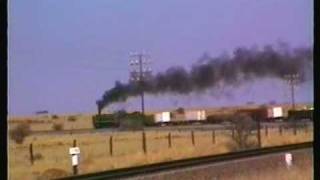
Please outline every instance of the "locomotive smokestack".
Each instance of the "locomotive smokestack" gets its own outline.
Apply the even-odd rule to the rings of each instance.
[[[96,103],[97,107],[98,115],[101,115],[101,113],[103,106],[102,101],[99,101],[99,99]]]

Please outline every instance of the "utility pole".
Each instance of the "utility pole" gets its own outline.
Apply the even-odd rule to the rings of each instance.
[[[291,88],[291,97],[292,109],[295,110],[295,106],[294,91],[294,86],[298,83],[299,75],[297,74],[287,74],[289,75],[285,75],[285,80],[286,78]]]
[[[131,54],[130,57],[134,59],[131,59],[130,61],[130,65],[132,68],[130,75],[130,81],[138,83],[141,99],[141,112],[143,116],[145,111],[144,102],[144,80],[151,76],[151,68],[147,67],[147,66],[150,62],[150,61],[146,59],[146,55],[143,53],[137,53],[135,54]]]
[[[290,83],[291,89],[291,96],[292,106],[292,110],[295,110],[294,92],[294,86],[298,83],[299,77],[299,75],[297,74],[288,74],[290,75],[286,75],[285,77],[288,81],[289,85]],[[294,134],[296,134],[297,128],[297,120],[298,119],[294,118],[292,124],[293,122]]]

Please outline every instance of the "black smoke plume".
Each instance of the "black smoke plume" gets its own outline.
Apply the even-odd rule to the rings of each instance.
[[[230,85],[240,85],[241,83],[250,81],[254,79],[271,77],[275,78],[284,79],[287,74],[299,74],[299,83],[308,80],[307,74],[312,73],[313,55],[313,50],[310,48],[298,48],[292,49],[288,48],[276,49],[269,45],[260,50],[259,49],[237,48],[234,52],[232,58],[227,55],[214,58],[207,56],[203,59],[201,63],[193,65],[190,71],[188,71],[181,67],[173,67],[168,69],[164,72],[159,73],[148,78],[138,84],[134,82],[122,83],[117,81],[114,87],[104,93],[103,97],[96,102],[98,109],[98,113],[101,113],[101,110],[112,103],[117,102],[126,101],[128,97],[138,96],[141,89],[145,92],[151,94],[169,93],[176,94],[184,94],[186,95],[192,92],[200,92],[209,88],[215,88],[215,86],[219,84]]]

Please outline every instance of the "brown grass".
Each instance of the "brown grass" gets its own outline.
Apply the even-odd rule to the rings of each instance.
[[[76,129],[93,129],[92,119],[92,115],[63,115],[59,115],[59,116],[55,118],[49,117],[44,117],[40,116],[13,118],[9,118],[9,129],[15,128],[18,125],[25,122],[30,124],[31,126],[31,130],[34,131],[51,131],[55,129],[51,128],[56,124],[63,124],[63,129],[67,130]],[[75,119],[74,121],[72,118],[69,117],[74,117]]]
[[[212,144],[212,139],[211,132],[205,132],[195,131],[195,137],[196,145],[192,146],[191,136],[190,132],[186,132],[172,131],[172,148],[168,148],[167,132],[157,131],[147,132],[147,147],[148,151],[146,155],[142,152],[141,132],[118,132],[110,134],[101,134],[62,135],[32,136],[27,137],[24,143],[19,145],[9,139],[9,176],[11,180],[30,179],[35,179],[48,169],[57,168],[64,170],[68,173],[72,172],[70,157],[68,150],[72,145],[73,139],[77,139],[77,144],[81,150],[80,164],[79,169],[80,173],[86,173],[124,167],[140,165],[185,158],[230,152],[228,146],[231,142],[230,132],[220,131],[216,131],[216,143]],[[302,131],[298,132],[297,136],[293,136],[292,131],[283,130],[283,136],[280,136],[278,130],[269,130],[269,137],[262,136],[262,146],[268,146],[300,142],[313,140],[312,129],[306,133]],[[43,157],[37,160],[31,167],[29,159],[29,150],[28,148],[30,143],[33,143],[34,154],[40,153]],[[114,145],[113,156],[109,155],[109,145],[108,141],[111,134],[114,140],[113,147]]]

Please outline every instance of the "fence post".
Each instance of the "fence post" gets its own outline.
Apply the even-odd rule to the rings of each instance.
[[[268,128],[269,127],[265,126],[265,136],[268,136]]]
[[[33,144],[31,143],[29,147],[30,156],[30,160],[32,166],[34,162],[33,149]]]
[[[293,133],[295,136],[297,133],[297,126],[296,122],[294,122]]]
[[[191,131],[191,135],[192,141],[193,146],[195,146],[194,132],[195,131]]]
[[[257,126],[258,124],[257,129],[257,133],[258,147],[261,148],[262,147],[261,143],[262,145],[261,140],[261,119],[260,118],[256,118],[257,120]]]
[[[232,138],[236,137],[235,136],[234,131],[234,127],[232,127]]]
[[[113,136],[111,135],[109,139],[109,148],[110,156],[113,156]]]
[[[212,133],[212,143],[215,144],[215,130],[213,130]]]
[[[171,133],[169,131],[168,138],[168,143],[170,149],[172,146],[171,137]]]
[[[142,142],[143,150],[145,154],[147,153],[146,140],[146,136],[144,130],[142,133]]]
[[[78,174],[78,167],[79,166],[75,165],[73,167],[73,174],[76,175]],[[77,146],[77,142],[75,138],[73,141],[73,147],[76,147]],[[76,156],[77,156],[77,155],[76,154]]]
[[[305,126],[305,133],[308,133],[308,124],[306,122],[304,126]]]

